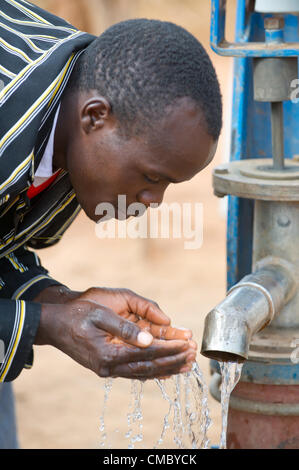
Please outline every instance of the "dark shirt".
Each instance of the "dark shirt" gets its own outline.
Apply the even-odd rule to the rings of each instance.
[[[57,243],[80,210],[74,190],[70,182],[67,172],[62,171],[52,184],[35,197],[29,199],[27,192],[34,180],[34,173],[42,157],[49,138],[56,111],[72,70],[79,56],[95,37],[78,30],[64,20],[53,15],[24,0],[0,0],[0,114],[0,339],[4,344],[5,357],[0,359],[0,382],[14,380],[25,366],[32,363],[32,347],[38,326],[41,308],[40,304],[32,302],[35,296],[49,285],[58,284],[40,264],[38,256],[27,248],[35,249],[47,247]]]

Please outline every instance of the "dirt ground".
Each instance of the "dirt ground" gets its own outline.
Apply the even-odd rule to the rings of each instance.
[[[204,316],[225,296],[225,276],[226,266],[225,243],[225,221],[223,205],[213,194],[211,183],[211,170],[227,156],[227,131],[230,127],[228,114],[231,78],[231,59],[220,58],[209,50],[220,81],[224,102],[224,127],[214,161],[204,171],[189,182],[171,186],[167,192],[165,202],[203,202],[204,239],[201,248],[196,250],[185,250],[183,240],[131,240],[104,240],[96,237],[94,225],[82,212],[58,245],[38,252],[40,257],[52,276],[72,288],[82,290],[92,286],[127,287],[149,298],[156,300],[176,325],[192,329],[195,340],[201,345]],[[51,347],[35,347],[34,367],[29,371],[25,370],[14,383],[20,444],[24,448],[99,448],[101,439],[100,418],[103,408],[104,380],[78,365],[65,355]],[[210,1],[194,1],[176,2],[152,0],[145,2],[131,1],[135,4],[142,4],[144,8],[128,15],[171,20],[185,27],[199,38],[204,45],[209,48]],[[106,444],[116,448],[126,448],[129,441],[123,437],[127,429],[128,404],[130,400],[130,381],[115,378],[107,406],[105,421],[111,430]],[[160,390],[154,382],[147,382],[144,386],[142,402],[144,413],[142,447],[152,448],[161,432],[165,406]],[[220,436],[220,405],[210,397],[209,402],[212,424],[209,431],[210,444],[218,445]],[[208,384],[210,380],[209,361],[198,353],[197,361]],[[165,439],[165,446],[174,448],[174,444]]]

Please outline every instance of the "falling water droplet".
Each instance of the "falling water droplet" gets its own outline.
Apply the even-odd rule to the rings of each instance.
[[[105,416],[109,394],[112,388],[112,378],[107,378],[106,380],[105,378],[103,389],[104,387],[104,396],[102,414],[100,417],[100,427],[101,437],[100,446],[104,448],[107,437],[105,425]]]
[[[167,431],[170,427],[171,414],[173,415],[172,420],[172,428],[174,435],[174,441],[179,448],[191,448],[196,449],[209,447],[209,440],[207,436],[207,432],[210,426],[211,422],[208,405],[208,389],[204,381],[203,376],[199,368],[197,363],[194,363],[192,371],[168,379],[167,383],[172,385],[172,390],[167,394],[165,381],[155,380],[162,393],[162,397],[169,403],[169,409],[163,420],[163,428],[160,437],[155,446],[155,448],[162,445]],[[182,387],[181,381],[182,375],[184,379],[184,383]],[[184,438],[189,440],[184,443]]]
[[[143,439],[143,432],[142,434],[143,425],[142,423],[143,417],[141,405],[141,401],[143,394],[143,381],[133,380],[131,382],[131,393],[132,401],[130,405],[131,411],[127,414],[128,430],[125,437],[131,440],[128,446],[129,449],[133,449],[136,442],[141,442]]]
[[[222,449],[226,449],[226,442],[227,426],[228,416],[229,402],[230,396],[234,388],[240,379],[242,371],[243,363],[241,363],[226,361],[228,362],[219,362],[222,377],[221,388],[221,400],[222,420],[222,424],[220,441],[219,448]]]

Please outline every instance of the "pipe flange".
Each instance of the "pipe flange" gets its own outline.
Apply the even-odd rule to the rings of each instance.
[[[273,160],[268,158],[265,159],[253,158],[223,164],[217,167],[213,171],[213,185],[215,194],[220,197],[227,195],[231,195],[251,199],[275,201],[288,201],[299,202],[299,162],[291,159],[285,159],[285,169],[281,171],[272,170]]]

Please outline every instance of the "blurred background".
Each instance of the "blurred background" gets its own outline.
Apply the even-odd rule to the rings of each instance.
[[[232,73],[232,59],[218,56],[212,52],[209,45],[210,0],[35,0],[35,4],[67,20],[79,29],[98,35],[112,24],[125,19],[141,17],[171,21],[180,25],[196,36],[207,50],[214,64],[222,90],[224,109],[224,125],[215,158],[211,164],[191,181],[169,187],[164,202],[203,202],[203,244],[199,250],[185,250],[183,240],[177,239],[126,239],[120,240],[100,239],[95,236],[95,225],[82,212],[57,246],[38,251],[44,266],[50,271],[51,276],[73,289],[82,290],[92,286],[126,287],[158,302],[160,306],[171,318],[174,325],[192,329],[194,337],[200,348],[204,317],[214,305],[224,297],[226,285],[225,220],[224,204],[214,196],[211,184],[211,172],[213,167],[228,158],[230,118],[230,104]],[[35,347],[34,367],[28,371],[24,370],[14,383],[20,444],[24,448],[99,448],[101,439],[100,418],[103,411],[104,380],[80,366],[65,355],[49,346]],[[131,398],[131,385],[129,380],[115,379],[109,396],[105,413],[105,420],[110,430],[106,444],[115,448],[126,448],[128,443],[123,434],[128,430],[127,415]],[[157,385],[151,381],[145,383],[141,403],[144,413],[143,428],[144,438],[139,447],[152,448],[159,437],[163,426],[163,417],[168,408]],[[213,446],[219,444],[221,412],[219,404],[209,397],[212,422],[208,435]],[[209,383],[209,361],[198,353],[198,363],[204,375],[206,383]],[[228,19],[227,34],[230,39],[233,34],[235,0],[229,0],[231,15]],[[169,448],[175,448],[174,443],[166,438],[164,445]]]

